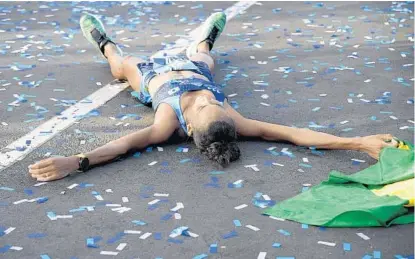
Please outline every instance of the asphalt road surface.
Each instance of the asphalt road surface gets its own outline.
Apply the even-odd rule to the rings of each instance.
[[[191,258],[205,253],[210,258],[257,258],[260,252],[267,252],[266,258],[286,257],[305,258],[374,258],[374,251],[381,251],[381,258],[413,258],[414,242],[413,225],[394,226],[389,228],[327,229],[310,226],[306,228],[295,222],[273,220],[261,214],[261,208],[254,206],[252,199],[259,192],[278,202],[300,193],[304,184],[317,184],[324,180],[332,169],[352,173],[376,163],[367,154],[349,151],[326,151],[320,156],[286,143],[274,143],[255,140],[240,140],[241,159],[222,170],[200,155],[192,142],[173,142],[142,151],[140,157],[132,157],[40,186],[28,176],[27,166],[49,155],[70,155],[89,151],[119,137],[151,125],[154,112],[133,99],[128,89],[18,162],[0,173],[0,258]],[[212,52],[217,62],[215,79],[224,89],[234,107],[247,117],[290,126],[304,127],[345,137],[350,137],[381,133],[390,133],[404,140],[413,142],[414,122],[413,57],[413,3],[399,2],[262,2],[256,4],[230,21]],[[236,2],[161,2],[155,3],[99,2],[1,2],[0,10],[0,148],[6,146],[85,97],[113,80],[107,63],[83,37],[78,22],[83,11],[105,16],[104,23],[109,33],[128,54],[145,58],[194,29],[214,11],[226,9]],[[184,225],[199,237],[169,237],[171,230]],[[285,148],[295,156],[273,156],[265,150],[274,146],[278,152]],[[121,204],[131,210],[120,213],[106,204]],[[33,199],[47,196],[44,203],[31,202],[14,203],[23,199]],[[228,184],[243,179],[243,188],[229,188]],[[48,211],[60,215],[73,215],[53,220],[48,218]],[[178,203],[185,205],[175,215],[170,210]],[[318,241],[334,242],[334,247],[317,244]],[[343,251],[343,243],[351,243],[351,251]],[[101,251],[119,252],[117,255],[100,255]],[[310,167],[302,167],[303,158],[308,158]],[[357,232],[365,233],[371,239],[363,240]],[[244,167],[255,163],[260,171]],[[217,244],[217,253],[211,253],[211,244]],[[242,203],[249,206],[240,210],[233,209]],[[279,228],[289,232],[287,236],[278,233]],[[234,226],[234,220],[240,220],[242,227]],[[258,231],[250,230],[246,225],[258,227]],[[234,230],[238,235],[224,238]],[[19,99],[19,106],[8,105]],[[169,197],[154,197],[157,192]],[[281,243],[281,248],[274,248],[273,243]],[[284,167],[275,166],[271,162],[282,163]],[[351,159],[365,160],[356,164]],[[88,246],[88,238],[95,241]],[[127,243],[123,250],[119,243]]]

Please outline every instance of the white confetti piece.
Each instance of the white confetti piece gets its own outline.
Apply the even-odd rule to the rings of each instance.
[[[271,105],[266,103],[261,102],[260,104],[264,106],[270,107],[269,106]]]
[[[174,217],[176,220],[180,220],[182,217],[181,218],[181,214],[177,213],[174,213]]]
[[[306,183],[302,185],[305,187],[310,187],[312,185],[308,183]]]
[[[259,231],[260,229],[254,226],[250,225],[246,225],[246,227],[254,231]]]
[[[3,126],[7,126],[9,125],[5,122],[1,122],[1,123]]]
[[[126,247],[127,243],[121,243],[117,246],[116,250],[121,251]]]
[[[170,209],[170,211],[176,212],[177,211],[184,208],[184,207],[183,203],[179,202],[178,202],[174,208]]]
[[[266,99],[270,98],[269,97],[269,95],[265,94],[261,95],[261,98]]]
[[[282,167],[285,166],[283,164],[275,163],[271,163],[274,165]]]
[[[141,231],[133,230],[124,230],[124,233],[127,234],[141,234]]]
[[[190,150],[187,148],[182,148],[182,152],[185,153],[186,153]]]
[[[159,202],[160,200],[159,199],[155,199],[155,200],[148,202],[148,205],[153,205]]]
[[[6,235],[12,232],[12,231],[16,229],[15,227],[9,227],[9,228],[4,231],[4,232]]]
[[[228,95],[228,97],[234,97],[238,95],[235,93],[233,94]]]
[[[358,236],[365,240],[369,240],[371,238],[362,233],[356,233]]]
[[[235,210],[239,210],[247,207],[248,205],[246,204],[242,204],[233,208],[237,209]]]
[[[353,103],[353,100],[350,98],[347,99],[348,103]]]
[[[345,120],[347,121],[343,121],[339,123],[341,124],[345,124],[349,122],[350,121]]]
[[[21,199],[23,200],[19,200],[12,203],[16,205],[24,202],[28,202],[28,200],[27,199]]]
[[[76,184],[73,184],[67,187],[67,189],[72,189],[76,187],[77,186],[79,185],[75,183]]]
[[[187,231],[188,235],[194,238],[198,237],[199,235],[189,231]]]
[[[326,97],[328,95],[326,94],[321,94],[318,96],[322,97]]]
[[[285,219],[272,216],[269,216],[269,218],[279,221],[285,221]]]
[[[16,246],[11,246],[9,249],[11,250],[20,251],[24,248]]]
[[[367,83],[371,82],[371,79],[368,79],[363,82]]]
[[[161,152],[165,150],[161,147],[157,147],[157,149],[160,153]]]
[[[96,195],[94,196],[97,200],[102,201],[104,200],[102,196],[100,195]]]
[[[57,214],[56,219],[66,219],[73,218],[73,215],[58,215]]]
[[[309,163],[309,162],[308,158],[304,158],[302,159],[304,163]]]
[[[103,255],[118,255],[119,252],[107,251],[100,251],[100,254]]]
[[[169,194],[167,193],[154,193],[154,196],[157,197],[169,197]]]
[[[113,193],[112,189],[106,189],[105,192],[109,193]]]
[[[401,126],[403,127],[398,128],[402,130],[407,129],[410,127],[408,126]]]
[[[257,259],[265,259],[267,254],[267,252],[260,252],[258,255]]]
[[[250,56],[251,61],[252,60],[255,60],[255,56]]]
[[[238,185],[242,183],[244,181],[242,180],[238,180],[232,183],[235,185]]]
[[[357,98],[363,97],[363,94],[359,94],[358,93]]]
[[[131,210],[131,208],[125,207],[120,207],[111,209],[113,211],[120,213],[120,214]]]
[[[85,140],[81,140],[80,143],[80,145],[83,145],[87,142]]]
[[[323,241],[318,241],[318,244],[320,244],[333,247],[336,246],[336,243],[327,242]]]
[[[391,119],[395,120],[399,119],[397,117],[393,116],[389,116]]]
[[[277,148],[274,146],[272,147],[271,147],[266,150],[271,151]]]
[[[144,240],[153,234],[149,232],[148,232],[144,234],[139,237],[140,239]]]
[[[100,82],[96,82],[96,85],[101,86],[102,86],[102,83]]]
[[[350,159],[353,161],[360,162],[360,163],[364,163],[366,161],[364,160],[354,159]]]
[[[158,163],[156,162],[158,161],[154,161],[152,162],[147,165],[152,166]]]
[[[122,197],[122,202],[124,203],[128,203],[129,201],[128,197]]]
[[[44,154],[44,157],[48,157],[53,153],[50,152],[48,152]]]
[[[123,205],[119,204],[107,204],[104,206],[109,207],[120,207]]]
[[[265,199],[263,200],[266,200],[268,201],[272,199],[267,195],[265,194],[261,196]]]

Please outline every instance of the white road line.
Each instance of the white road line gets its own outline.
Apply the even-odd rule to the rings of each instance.
[[[5,152],[0,153],[0,171],[23,159],[34,150],[51,139],[60,132],[71,126],[75,122],[91,111],[103,105],[129,86],[127,83],[115,83],[118,81],[113,81],[67,109],[60,116],[56,116],[41,125],[32,131],[5,147]],[[177,54],[184,50],[189,45],[196,34],[199,27],[189,33],[189,37],[176,40],[175,44],[169,49],[160,51],[152,56],[156,56],[167,52],[170,54]],[[238,14],[244,11],[257,2],[255,1],[241,1],[226,9],[227,18],[228,22]],[[29,146],[25,145],[27,140],[31,141]],[[17,150],[18,147],[20,151]]]

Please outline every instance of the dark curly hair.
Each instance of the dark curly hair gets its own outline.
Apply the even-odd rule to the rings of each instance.
[[[223,121],[216,121],[208,125],[207,131],[195,131],[193,134],[193,138],[197,147],[198,147],[201,153],[206,155],[209,159],[217,162],[222,166],[226,166],[231,162],[237,160],[240,156],[240,150],[236,143],[236,137],[237,139],[236,130],[234,124],[229,122]]]

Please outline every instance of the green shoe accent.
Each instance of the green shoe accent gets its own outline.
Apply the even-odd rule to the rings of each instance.
[[[106,43],[110,42],[114,44],[116,47],[120,55],[122,56],[122,51],[111,39],[111,38],[106,35],[106,32],[103,24],[98,17],[88,13],[85,13],[80,19],[80,26],[84,36],[95,48],[97,48],[104,58],[106,58],[103,51],[103,47],[104,47]],[[95,40],[92,34],[95,28],[102,36],[103,37],[100,38],[105,39],[98,42],[96,37]]]
[[[199,36],[190,44],[186,51],[186,54],[188,58],[197,53],[197,48],[200,43],[207,40],[211,49],[214,43],[219,37],[223,31],[225,27],[226,23],[226,14],[222,12],[218,12],[212,14],[204,23],[198,33]]]

